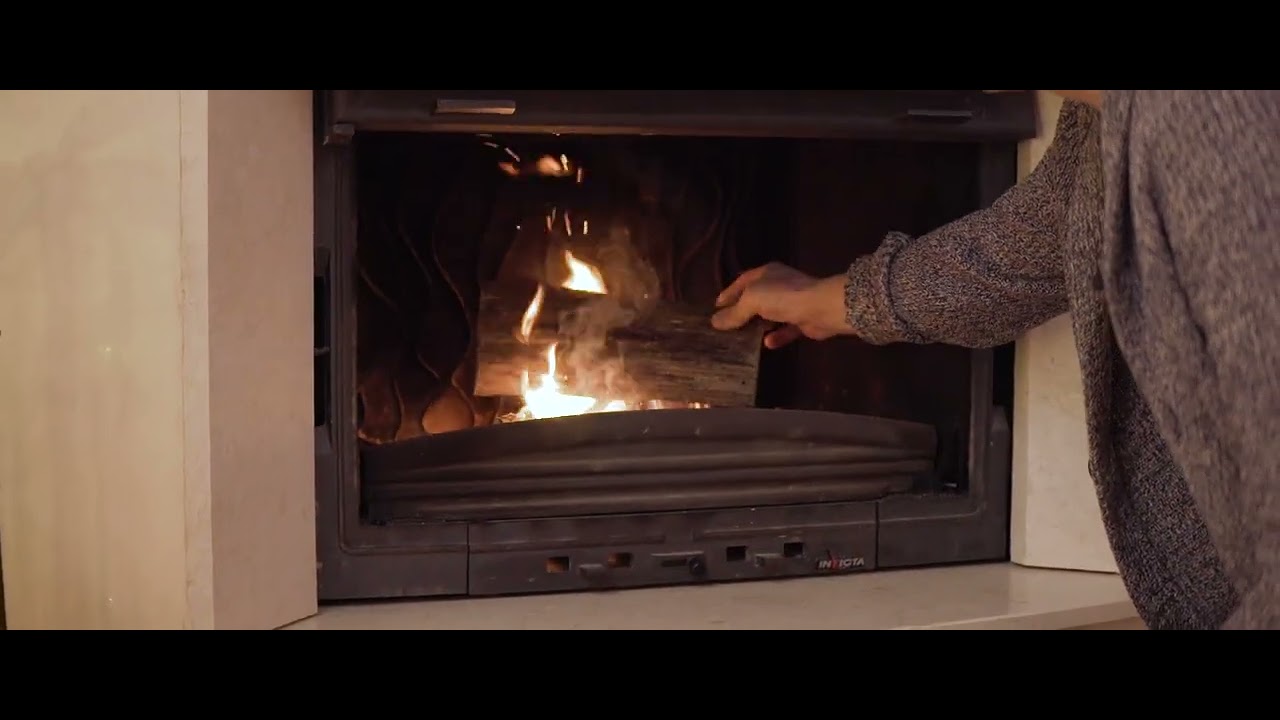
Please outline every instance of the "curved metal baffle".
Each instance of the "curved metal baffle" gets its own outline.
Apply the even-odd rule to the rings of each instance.
[[[864,500],[911,490],[917,478],[935,470],[936,434],[932,427],[917,423],[825,412],[760,409],[712,408],[607,413],[498,425],[361,448],[361,474],[364,499],[372,517],[379,520],[480,520]]]

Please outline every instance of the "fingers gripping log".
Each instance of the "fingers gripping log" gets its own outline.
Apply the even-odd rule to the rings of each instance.
[[[532,378],[546,371],[546,355],[551,343],[557,344],[558,358],[565,352],[577,362],[558,361],[565,392],[600,397],[609,395],[631,402],[657,400],[681,403],[698,402],[715,407],[745,407],[754,406],[763,330],[761,323],[751,323],[738,331],[716,331],[710,324],[711,310],[663,300],[644,310],[620,307],[618,301],[608,296],[544,286],[542,303],[527,339],[521,336],[522,321],[539,287],[533,282],[505,280],[482,286],[477,325],[477,369],[475,396],[520,396],[524,370]],[[621,369],[622,378],[600,371],[603,367]],[[602,387],[602,377],[607,377],[609,387]]]

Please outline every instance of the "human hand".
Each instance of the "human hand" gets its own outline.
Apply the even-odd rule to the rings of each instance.
[[[712,316],[712,326],[719,330],[732,330],[743,326],[754,317],[782,324],[764,337],[765,346],[770,349],[780,348],[803,336],[815,340],[823,340],[840,334],[854,334],[846,320],[844,296],[845,279],[843,275],[817,279],[780,263],[771,263],[744,272],[720,294],[715,305],[721,309]]]

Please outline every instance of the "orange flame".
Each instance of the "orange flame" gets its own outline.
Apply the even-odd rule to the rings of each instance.
[[[609,294],[602,276],[596,268],[576,258],[570,251],[565,250],[565,261],[571,276],[560,286],[566,289],[597,294]]]
[[[594,397],[570,394],[563,391],[557,377],[556,353],[557,343],[552,343],[546,351],[547,370],[533,383],[527,368],[522,372],[521,391],[524,407],[518,415],[524,419],[540,419],[578,415],[594,412],[610,412],[627,410],[627,402],[615,399],[603,401]],[[571,276],[560,286],[566,289],[597,294],[607,294],[607,287],[600,272],[594,267],[576,258],[570,251],[566,250],[563,258]],[[545,299],[545,288],[541,284],[521,319],[520,336],[523,343],[528,343]]]
[[[556,376],[556,346],[554,342],[547,350],[548,371],[540,377],[540,383],[535,387],[530,385],[528,369],[524,371],[522,377],[522,394],[525,404],[525,411],[532,419],[541,419],[583,414],[589,412],[598,403],[594,397],[574,395],[562,392]]]
[[[524,344],[528,344],[538,315],[540,311],[545,295],[545,289],[540,283],[533,299],[522,317],[520,332],[520,339]]]

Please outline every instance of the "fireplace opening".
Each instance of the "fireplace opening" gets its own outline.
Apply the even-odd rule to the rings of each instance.
[[[337,123],[323,106],[317,159],[316,410],[322,599],[543,591],[812,574],[1003,557],[1006,551],[1011,354],[937,345],[873,346],[851,337],[764,349],[760,322],[728,334],[709,328],[716,297],[741,272],[775,261],[819,278],[840,273],[894,231],[919,235],[983,206],[1013,181],[1015,143],[807,133],[601,130],[578,132],[566,124],[535,132],[511,123],[459,129],[394,121]]]
[[[355,138],[357,218],[357,433],[369,459],[363,467],[368,506],[385,519],[500,517],[531,511],[556,514],[573,509],[574,500],[484,504],[443,496],[429,488],[473,464],[501,462],[491,451],[529,458],[512,425],[575,416],[581,429],[537,434],[539,463],[579,442],[600,442],[616,462],[628,446],[641,455],[655,448],[632,437],[624,444],[590,436],[602,421],[617,421],[602,433],[616,433],[627,418],[604,418],[604,413],[648,411],[645,424],[725,422],[703,409],[732,406],[822,413],[790,421],[817,425],[847,414],[884,421],[884,432],[904,435],[876,454],[864,441],[842,447],[819,435],[806,435],[803,443],[786,443],[787,423],[762,419],[758,437],[749,432],[750,419],[735,420],[740,438],[726,439],[721,468],[749,449],[732,445],[773,443],[770,453],[826,452],[868,465],[871,477],[843,478],[820,491],[857,499],[910,491],[962,492],[967,484],[963,444],[970,415],[969,353],[946,345],[873,347],[852,338],[798,342],[777,351],[761,349],[759,334],[746,334],[746,383],[729,391],[717,385],[725,364],[688,352],[671,361],[672,344],[718,339],[708,323],[717,294],[741,271],[779,261],[817,277],[839,273],[892,230],[920,233],[963,214],[977,203],[976,148],[966,145],[822,140],[561,135],[368,133]],[[633,346],[631,355],[608,352],[605,333],[636,315],[617,308],[548,319],[544,343],[527,343],[520,327],[561,288],[646,303],[681,303],[700,327]],[[472,443],[452,435],[488,429],[469,459],[454,450]],[[655,497],[649,507],[631,498],[618,509],[656,509],[665,499]],[[710,438],[699,438],[688,452],[707,454]],[[568,388],[567,374],[577,375],[587,390]],[[789,503],[789,494],[779,493],[764,502]],[[487,303],[485,293],[510,294]],[[669,410],[694,409],[678,419]],[[580,464],[600,461],[583,453]]]

